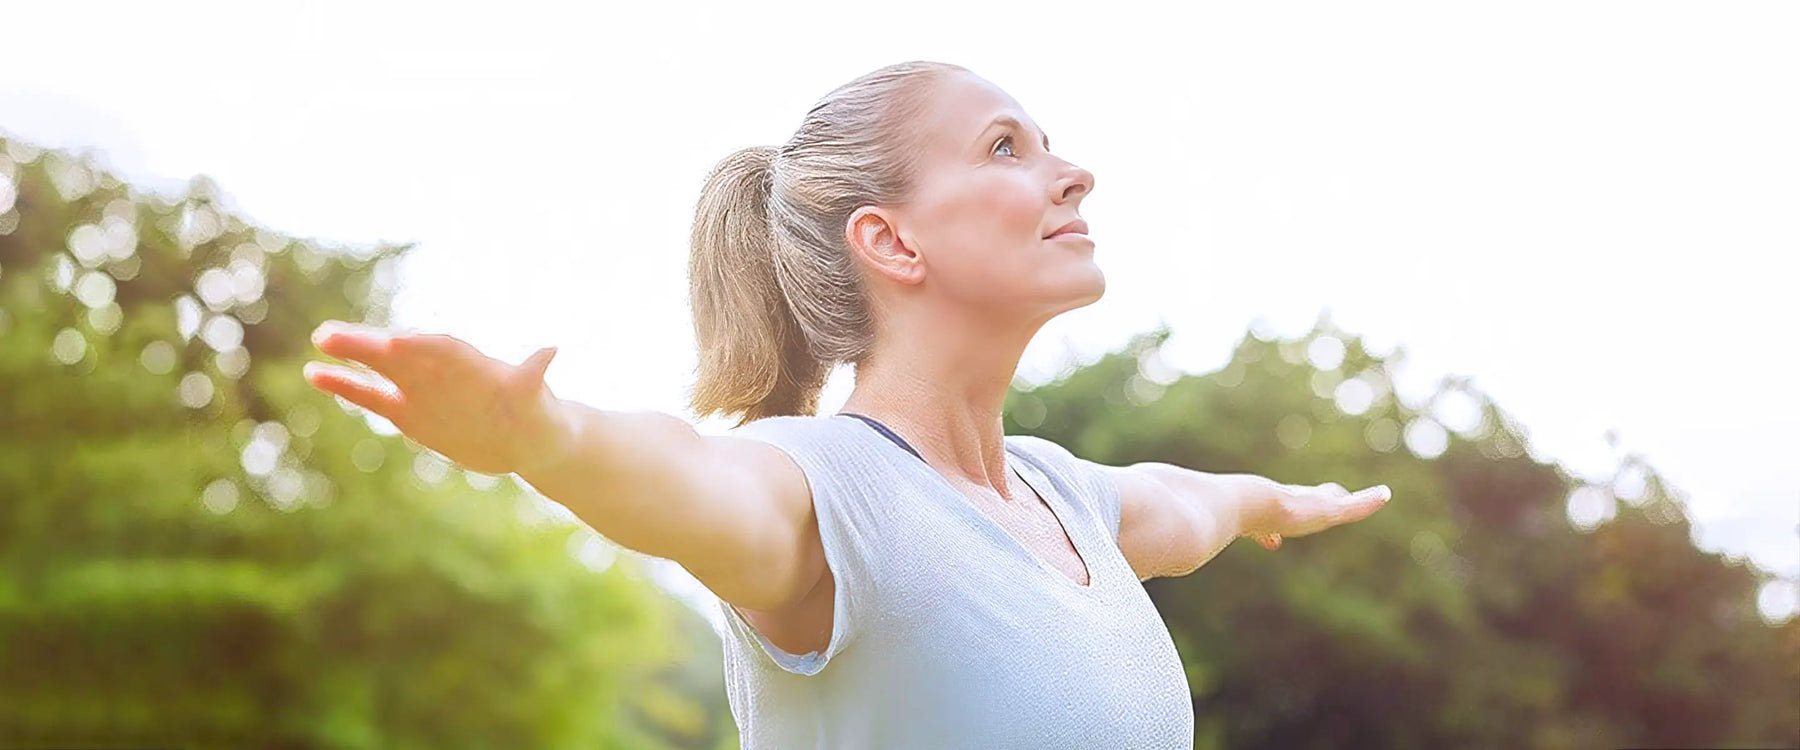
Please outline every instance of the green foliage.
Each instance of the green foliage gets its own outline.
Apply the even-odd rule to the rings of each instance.
[[[300,379],[311,329],[326,318],[383,322],[399,247],[335,249],[272,234],[233,217],[204,179],[177,200],[138,194],[77,158],[0,140],[0,251],[0,746],[363,747],[708,747],[733,731],[721,704],[697,698],[720,689],[680,672],[718,649],[704,623],[651,588],[631,554],[598,572],[613,548],[512,480],[464,473],[389,430],[382,433]]]
[[[1195,700],[1198,748],[1527,748],[1796,746],[1800,732],[1800,618],[1775,627],[1761,622],[1753,596],[1769,574],[1694,549],[1680,499],[1652,468],[1644,497],[1617,505],[1616,518],[1585,532],[1569,524],[1564,502],[1581,484],[1558,467],[1527,456],[1524,431],[1466,382],[1446,381],[1433,399],[1458,391],[1480,403],[1483,424],[1464,435],[1450,430],[1442,452],[1420,458],[1403,439],[1408,424],[1431,416],[1396,399],[1391,374],[1403,352],[1384,360],[1323,320],[1308,335],[1290,341],[1245,337],[1220,371],[1163,382],[1151,380],[1166,329],[1141,336],[1124,349],[1050,384],[1009,394],[1007,432],[1035,432],[1102,463],[1166,462],[1212,472],[1250,472],[1297,484],[1390,485],[1394,499],[1386,509],[1355,525],[1288,542],[1274,554],[1253,544],[1235,544],[1192,575],[1146,583],[1185,660]],[[1353,415],[1334,403],[1339,383],[1361,377],[1375,398]],[[1344,343],[1342,361],[1331,368],[1313,367],[1305,353],[1324,336]]]

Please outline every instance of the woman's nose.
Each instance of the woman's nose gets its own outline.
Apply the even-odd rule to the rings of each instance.
[[[1055,188],[1055,198],[1058,203],[1069,201],[1092,191],[1094,186],[1094,177],[1092,173],[1085,169],[1072,164],[1068,164],[1063,175],[1058,181]]]

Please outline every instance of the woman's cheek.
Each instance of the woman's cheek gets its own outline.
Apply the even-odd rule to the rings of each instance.
[[[1005,204],[998,209],[1005,217],[1010,228],[1020,236],[1027,239],[1041,238],[1042,234],[1039,230],[1044,219],[1044,208],[1040,190],[1028,181],[1018,177],[1018,179],[1009,180],[1004,190],[996,191],[995,196]]]

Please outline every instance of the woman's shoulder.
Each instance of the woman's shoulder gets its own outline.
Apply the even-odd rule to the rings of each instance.
[[[829,414],[786,414],[773,417],[764,417],[735,426],[728,431],[734,435],[796,435],[796,433],[819,433],[836,427],[839,420]]]
[[[1060,482],[1085,504],[1093,508],[1107,523],[1111,531],[1116,535],[1120,510],[1117,489],[1112,478],[1105,473],[1103,465],[1080,457],[1069,449],[1050,439],[1029,435],[1008,435],[1004,439],[1054,482]]]
[[[1039,463],[1046,463],[1060,466],[1076,459],[1074,454],[1057,442],[1040,436],[1024,434],[1003,436],[1004,442]]]
[[[808,457],[827,464],[839,464],[855,461],[869,453],[866,443],[855,431],[861,425],[855,419],[834,415],[782,415],[762,418],[734,428],[728,434],[758,440],[786,450],[804,463]]]

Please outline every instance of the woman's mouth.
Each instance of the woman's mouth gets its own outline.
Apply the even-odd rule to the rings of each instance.
[[[1086,239],[1089,229],[1087,223],[1080,218],[1063,225],[1049,235],[1045,239],[1053,239],[1071,237]]]

